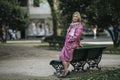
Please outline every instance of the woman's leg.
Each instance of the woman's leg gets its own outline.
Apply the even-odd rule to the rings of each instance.
[[[60,59],[61,60],[62,62],[64,69],[64,70],[59,76],[59,77],[64,76],[68,73],[68,69],[70,64],[71,59],[72,61],[73,53],[73,49],[67,50],[65,49],[67,48],[63,48],[62,51],[64,54],[65,55],[61,54]],[[69,57],[69,61],[63,61],[62,60],[64,60],[64,59],[66,56]],[[72,53],[67,52],[70,51]],[[65,51],[65,52],[64,53],[64,51]]]
[[[68,62],[67,61],[63,61],[64,71],[67,71],[68,67]]]
[[[67,64],[67,70],[68,70],[70,63],[70,61],[68,61]]]
[[[64,61],[62,62],[64,67],[64,71],[59,75],[61,76],[65,76],[68,70],[70,63],[71,62]]]
[[[71,53],[70,58],[70,61],[63,61],[62,63],[63,63],[64,68],[64,72],[65,74],[68,70],[70,63],[70,62],[71,61],[73,57],[73,53]]]

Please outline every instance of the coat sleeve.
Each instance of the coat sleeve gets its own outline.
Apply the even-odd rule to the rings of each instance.
[[[70,37],[68,40],[68,42],[72,42],[80,38],[80,37],[82,33],[83,29],[82,25],[78,25],[78,29],[77,27],[74,34],[74,36]]]

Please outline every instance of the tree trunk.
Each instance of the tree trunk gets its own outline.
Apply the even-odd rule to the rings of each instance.
[[[6,25],[2,25],[1,34],[1,40],[2,38],[1,42],[3,43],[7,43],[7,27],[6,29],[7,26]]]
[[[114,48],[115,48],[119,47],[120,41],[119,40],[119,36],[117,30],[117,29],[114,25],[113,31],[112,31],[108,29],[108,31],[111,36],[114,46]]]
[[[58,2],[57,1],[59,0],[47,0],[50,6],[52,15],[53,24],[53,28],[54,34],[53,33],[54,36],[58,35],[58,34],[57,30],[60,25],[59,20],[59,15],[58,4],[57,6]]]

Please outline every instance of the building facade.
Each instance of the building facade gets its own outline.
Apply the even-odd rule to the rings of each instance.
[[[28,37],[35,37],[33,36],[37,37],[35,36],[39,37],[46,36],[51,36],[53,33],[53,27],[52,20],[51,11],[48,3],[46,3],[48,2],[43,0],[43,2],[39,4],[39,7],[34,7],[33,4],[34,1],[32,0],[18,0],[18,2],[19,2],[21,6],[24,10],[25,11],[28,13],[29,17],[29,24],[27,29],[25,30],[26,36],[26,37],[30,38]]]

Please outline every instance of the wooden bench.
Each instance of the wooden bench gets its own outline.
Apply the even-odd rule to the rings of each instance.
[[[65,39],[65,37],[61,36],[54,36],[53,38],[48,40],[47,42],[49,43],[49,47],[52,48],[52,47],[56,49],[59,48],[57,49],[61,49],[63,47]]]
[[[107,47],[103,46],[92,46],[86,47],[88,46],[84,47],[78,47],[78,48],[74,50],[73,55],[73,59],[70,63],[73,67],[75,72],[76,71],[82,71],[80,70],[85,71],[87,71],[83,68],[85,68],[85,64],[88,64],[87,70],[91,69],[89,68],[94,68],[95,67],[99,69],[100,70],[101,69],[98,65],[101,60],[103,50]],[[50,60],[50,65],[52,65],[54,69],[55,69],[57,74],[61,72],[64,68],[62,62],[63,61],[57,60],[52,60],[51,62]]]
[[[49,43],[49,48],[55,48],[53,49],[59,48],[59,49],[64,45],[65,37],[63,36],[48,36],[50,37],[46,37],[44,41]]]

